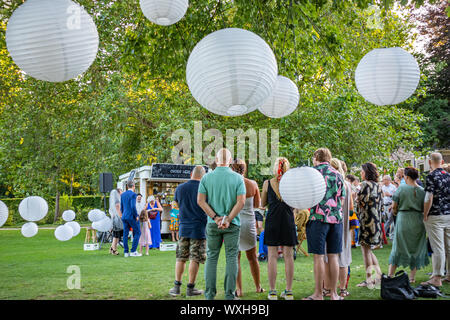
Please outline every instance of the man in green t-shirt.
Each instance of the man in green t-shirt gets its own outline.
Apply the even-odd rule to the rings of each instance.
[[[246,190],[243,178],[242,176],[232,171],[229,166],[232,160],[231,152],[226,149],[220,149],[216,156],[217,167],[211,172],[205,175],[200,182],[197,201],[199,205],[208,216],[208,221],[206,230],[207,236],[207,257],[205,265],[205,295],[206,299],[211,300],[216,296],[216,283],[217,265],[222,244],[225,243],[226,264],[225,281],[225,299],[230,300],[235,299],[235,295],[236,281],[238,269],[237,259],[239,248],[240,220],[238,214],[244,206],[246,198]]]

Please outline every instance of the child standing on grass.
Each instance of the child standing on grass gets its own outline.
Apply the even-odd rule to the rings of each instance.
[[[172,236],[172,241],[174,241],[174,242],[179,240],[179,217],[178,219],[179,213],[179,209],[176,203],[177,202],[172,202],[171,218],[169,228],[171,232]]]
[[[140,213],[139,219],[140,221],[140,225],[141,235],[139,241],[140,253],[142,253],[142,247],[145,246],[146,248],[146,255],[149,255],[149,245],[151,245],[152,244],[150,231],[151,226],[146,209],[143,209]]]

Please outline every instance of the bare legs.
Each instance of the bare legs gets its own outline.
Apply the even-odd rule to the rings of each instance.
[[[397,266],[395,265],[389,265],[388,274],[389,277],[393,277],[395,274],[395,270],[396,272]],[[417,270],[417,268],[413,268],[415,269],[411,269],[409,278],[411,283],[414,283],[415,281],[415,277]]]
[[[246,251],[247,260],[248,260],[250,266],[250,270],[255,284],[256,290],[256,292],[261,292],[260,276],[260,272],[259,263],[257,257],[257,252],[256,247],[253,248]],[[240,260],[241,256],[241,252],[239,252],[238,257],[238,273],[236,286],[237,288],[238,295],[240,298],[243,294],[242,287],[242,274]]]
[[[190,285],[195,283],[199,268],[199,263],[195,261],[191,260],[190,259],[189,268],[189,281]],[[176,262],[175,271],[175,280],[180,282],[182,281],[182,277],[185,269],[186,261],[177,260]]]
[[[270,290],[276,290],[277,265],[278,255],[278,246],[268,246],[268,274]],[[286,290],[290,291],[292,290],[293,276],[294,270],[293,247],[283,246],[283,252],[285,265],[286,283]]]
[[[119,238],[113,238],[112,243],[112,245],[111,246],[114,251],[117,251],[117,247],[119,240]]]
[[[381,275],[381,270],[377,259],[373,252],[372,253],[371,247],[365,244],[361,244],[361,246],[363,257],[364,262],[366,270],[366,283],[368,284],[372,284],[374,283],[376,279],[374,281],[372,278],[373,270],[375,270],[377,280]]]

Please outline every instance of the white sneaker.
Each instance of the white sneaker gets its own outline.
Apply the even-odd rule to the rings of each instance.
[[[129,257],[129,253],[124,253],[124,257]]]
[[[142,254],[137,252],[131,252],[130,255],[132,257],[138,257],[142,256]]]

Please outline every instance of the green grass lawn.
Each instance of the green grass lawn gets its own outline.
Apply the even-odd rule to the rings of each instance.
[[[21,235],[20,230],[0,230],[0,299],[145,299],[185,299],[184,291],[187,279],[185,275],[182,295],[178,298],[172,298],[167,294],[172,285],[174,278],[175,251],[163,252],[151,249],[149,256],[125,258],[108,254],[110,244],[105,244],[100,251],[83,251],[85,228],[78,236],[67,242],[56,241],[52,230],[41,229],[34,238],[26,238]],[[376,289],[357,288],[356,284],[365,279],[364,268],[360,248],[352,249],[353,257],[349,287],[350,295],[346,300],[359,299],[367,300],[380,299],[380,291]],[[306,257],[299,253],[295,263],[295,271],[293,289],[295,298],[300,299],[312,293],[314,286],[312,257]],[[266,294],[254,294],[254,285],[244,253],[242,262],[245,299],[267,299]],[[67,268],[72,265],[79,266],[81,273],[81,289],[68,289],[67,280],[71,273],[67,273]],[[223,299],[223,278],[225,270],[225,257],[222,253],[218,267],[218,299]],[[383,272],[387,272],[388,260],[391,246],[387,245],[382,249],[375,251],[381,265]],[[280,260],[278,269],[277,288],[280,292],[284,289],[284,265]],[[267,271],[267,263],[261,262],[261,278],[263,287],[267,290],[268,286]],[[428,279],[427,272],[431,272],[431,263],[427,268],[418,271],[416,280],[420,282]],[[204,289],[204,266],[201,265],[196,287]],[[450,286],[446,283],[441,291],[450,292]],[[203,296],[188,299],[204,299]]]

